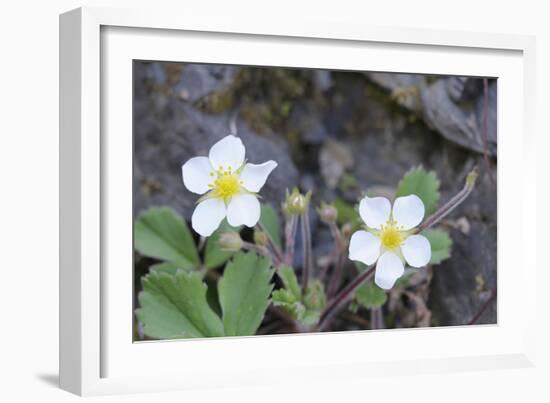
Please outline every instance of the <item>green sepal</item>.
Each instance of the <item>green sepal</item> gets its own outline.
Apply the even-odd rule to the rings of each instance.
[[[222,250],[218,243],[221,234],[228,231],[234,231],[239,232],[242,227],[235,228],[229,225],[225,219],[224,219],[217,230],[209,237],[207,238],[205,247],[204,258],[204,264],[207,269],[210,269],[222,266],[225,263],[235,254],[235,252]]]

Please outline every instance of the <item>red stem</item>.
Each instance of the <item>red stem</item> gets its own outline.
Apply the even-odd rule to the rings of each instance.
[[[283,259],[282,251],[281,250],[265,227],[260,221],[258,224],[259,229],[266,235],[270,249],[272,250],[278,261],[282,261]]]
[[[335,295],[338,290],[340,286],[343,270],[346,258],[346,251],[347,245],[344,244],[343,238],[340,231],[338,227],[335,223],[330,223],[330,229],[331,233],[335,241],[334,262],[334,269],[330,278],[328,287],[327,294],[329,298]]]
[[[472,191],[474,187],[475,181],[475,177],[472,181],[470,178],[471,175],[477,175],[475,167],[469,175],[469,177],[466,181],[465,185],[462,190],[455,195],[433,214],[421,223],[414,231],[414,233],[419,233],[428,228],[434,225],[446,216],[465,200],[469,196]]]
[[[468,325],[472,325],[476,323],[487,309],[490,305],[492,301],[496,298],[497,294],[497,292],[496,288],[491,289],[491,294],[490,296],[477,313],[468,323]]]
[[[321,331],[330,323],[333,318],[339,311],[342,306],[351,298],[358,287],[371,276],[375,269],[375,265],[370,265],[365,271],[360,274],[343,289],[337,295],[334,299],[329,302],[322,315],[318,326],[318,330]]]

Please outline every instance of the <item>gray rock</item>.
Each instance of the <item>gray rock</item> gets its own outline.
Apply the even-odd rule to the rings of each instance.
[[[428,79],[424,75],[377,73],[366,73],[371,80],[390,91],[394,99],[404,107],[419,114],[429,127],[433,128],[445,138],[457,144],[480,153],[486,152],[492,156],[496,156],[497,151],[496,104],[496,80],[489,80],[488,95],[488,107],[486,120],[487,128],[485,141],[483,128],[484,122],[484,92],[481,80],[462,77],[443,77]]]
[[[319,153],[319,162],[320,172],[327,186],[332,189],[336,188],[346,170],[350,169],[353,165],[354,160],[352,150],[344,143],[338,142],[333,139],[328,139],[323,145]]]
[[[231,85],[238,70],[235,66],[217,65],[187,64],[181,74],[181,78],[174,88],[174,92],[182,99],[190,102],[194,102],[212,93],[223,91]]]
[[[135,122],[134,127],[134,173],[134,216],[147,207],[166,205],[173,207],[189,220],[194,208],[197,196],[186,190],[182,183],[181,167],[188,159],[198,155],[206,155],[213,144],[230,133],[230,124],[235,115],[229,112],[211,115],[196,109],[192,104],[181,101],[177,95],[172,92],[156,91],[147,92],[144,85],[138,85],[135,92],[134,109]],[[278,162],[278,166],[271,175],[270,179],[259,194],[276,204],[284,199],[284,188],[291,188],[297,181],[297,170],[288,153],[286,143],[278,136],[259,136],[238,119],[237,126],[238,134],[242,139],[247,151],[246,158],[253,163],[258,163],[273,159]],[[136,80],[147,79],[151,70],[158,70],[154,62],[152,65],[143,64],[136,68]],[[196,71],[200,66],[192,66]]]
[[[300,134],[301,138],[305,143],[318,145],[323,142],[328,137],[328,133],[326,127],[320,119],[322,113],[317,106],[312,103],[297,102],[293,109],[290,118],[290,125],[296,129]]]
[[[326,70],[314,70],[313,73],[313,77],[314,83],[318,89],[322,92],[328,91],[333,85],[332,76],[330,71]]]
[[[496,207],[496,196],[495,189],[488,176],[484,175],[480,179],[473,193],[457,210],[452,213],[453,218],[466,217],[470,224],[469,233],[465,235],[459,228],[448,228],[453,241],[453,257],[442,264],[434,268],[434,274],[431,286],[430,307],[434,314],[434,319],[436,323],[448,325],[465,325],[477,314],[484,302],[489,298],[491,289],[496,289],[497,281],[497,210],[488,207],[492,205]],[[494,301],[476,323],[496,323],[496,301]],[[459,191],[458,186],[454,186],[452,191]],[[462,172],[459,177],[463,178],[467,172]],[[494,167],[492,173],[497,174]],[[483,163],[479,159],[478,164]]]

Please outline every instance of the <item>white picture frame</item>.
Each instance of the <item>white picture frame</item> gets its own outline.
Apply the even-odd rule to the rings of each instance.
[[[528,201],[536,187],[533,119],[534,87],[534,39],[528,36],[350,25],[309,19],[293,25],[266,20],[209,19],[166,11],[82,8],[60,15],[60,387],[80,395],[89,395],[288,382],[310,379],[335,380],[383,373],[394,374],[533,366],[534,360],[534,319],[517,313],[534,312],[535,296],[532,284],[528,280],[536,277],[536,253],[526,253],[536,247],[526,235],[536,232],[536,211]],[[133,59],[332,68],[338,69],[415,72],[499,77],[498,120],[499,132],[498,325],[382,331],[135,343],[130,336],[131,281],[128,276],[131,238],[131,204],[123,194],[131,194],[131,113],[131,75],[125,79]],[[521,170],[517,169],[510,155],[520,155]],[[115,263],[125,269],[115,272],[107,269]],[[269,360],[262,359],[269,349]],[[137,372],[136,361],[143,364]]]

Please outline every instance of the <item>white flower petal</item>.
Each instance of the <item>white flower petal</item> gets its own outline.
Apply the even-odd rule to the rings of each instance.
[[[388,251],[381,255],[378,260],[375,275],[375,282],[380,288],[388,290],[392,288],[398,278],[402,276],[404,272],[404,265],[400,258],[394,253]]]
[[[192,216],[192,226],[194,230],[202,236],[206,237],[211,235],[219,226],[221,222],[226,216],[226,208],[223,199],[217,198],[209,198],[199,203],[195,209]]]
[[[237,227],[241,225],[245,225],[249,227],[252,227],[258,223],[260,216],[260,204],[258,200],[254,195],[246,194],[241,194],[232,198],[228,205],[227,214],[227,219],[229,224],[234,227]]]
[[[425,208],[421,199],[415,195],[408,195],[410,196],[399,197],[394,201],[393,210],[393,218],[397,223],[397,225],[402,226],[405,231],[415,227],[422,222],[425,212]]]
[[[220,168],[226,169],[231,168],[234,172],[243,164],[245,156],[245,148],[240,138],[236,137],[232,135],[228,135],[213,145],[209,152],[209,158],[212,165],[217,171]]]
[[[201,195],[205,193],[209,190],[208,184],[212,182],[212,178],[210,175],[213,169],[208,158],[206,157],[194,157],[187,161],[182,167],[182,176],[185,187],[192,192]]]
[[[268,176],[277,166],[276,162],[271,160],[261,164],[253,164],[247,163],[244,167],[240,175],[240,179],[243,183],[243,185],[248,191],[253,192],[258,192],[262,188],[266,181]]]
[[[389,219],[391,210],[391,204],[389,200],[383,197],[376,197],[372,198],[366,197],[361,200],[359,207],[359,212],[361,217],[368,227],[377,229]]]
[[[408,264],[413,267],[420,267],[424,266],[430,262],[431,256],[431,245],[428,239],[421,235],[410,235],[401,246],[401,250],[404,257]]]
[[[381,243],[379,238],[369,232],[361,230],[354,233],[350,239],[349,250],[349,259],[361,262],[367,265],[373,264],[378,258],[380,254],[380,249]]]

